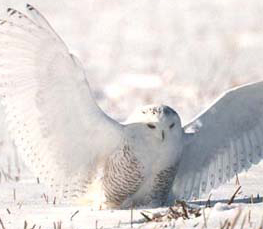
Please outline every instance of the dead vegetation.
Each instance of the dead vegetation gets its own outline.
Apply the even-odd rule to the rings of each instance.
[[[228,202],[228,205],[231,205],[233,202],[236,196],[240,190],[241,188],[241,186],[239,186],[234,193]]]
[[[141,226],[147,228],[148,223],[156,223],[156,228],[165,228],[165,226],[175,225],[179,219],[183,221],[186,226],[188,220],[194,220],[189,222],[193,228],[211,228],[210,225],[212,219],[210,214],[213,209],[214,203],[215,201],[211,200],[212,196],[210,193],[206,202],[204,202],[200,205],[194,204],[189,204],[183,201],[176,201],[175,205],[167,208],[166,210],[163,209],[159,212],[141,211],[140,213],[142,217],[139,222],[134,216],[136,209],[131,208],[130,215],[130,228],[138,228],[138,223],[145,223]],[[261,222],[256,222],[254,221],[250,210],[245,211],[235,205],[228,208],[230,209],[236,209],[236,214],[233,216],[226,219],[223,218],[219,226],[215,229],[244,229],[248,228],[255,229],[263,229],[263,217]],[[236,202],[236,197],[242,192],[241,189],[240,182],[239,185],[228,200],[224,202],[226,207]],[[41,196],[45,204],[56,205],[56,197],[51,198],[46,194],[44,192]],[[29,229],[41,229],[42,227],[29,221],[24,220],[24,224],[20,228]],[[11,191],[14,203],[18,206],[17,209],[21,209],[22,203],[18,201],[16,188]],[[9,229],[10,227],[5,218],[0,219],[0,229]],[[78,215],[80,211],[77,210],[69,215],[69,220],[72,221],[78,220]],[[62,229],[62,221],[53,221],[51,225],[55,229]],[[11,208],[6,208],[6,214],[11,215],[15,215],[15,209]],[[101,220],[99,225],[96,219],[95,228],[104,228],[105,224]],[[123,219],[118,221],[117,228],[120,228],[127,223]],[[253,204],[255,201],[252,195],[249,203]],[[64,222],[64,228],[67,223]],[[259,200],[260,196],[256,196]]]
[[[162,213],[158,212],[153,214],[149,212],[141,212],[141,214],[144,218],[146,223],[147,222],[157,222],[168,221],[173,219],[176,220],[180,218],[184,219],[185,220],[199,217],[203,214],[205,228],[207,223],[207,218],[206,218],[204,209],[212,207],[211,206],[211,200],[210,200],[212,195],[210,194],[204,208],[198,207],[194,207],[188,204],[184,201],[181,201],[177,200],[175,205],[171,207],[169,207],[167,211]],[[239,186],[229,200],[227,204],[231,205],[234,201],[241,188],[241,186]],[[200,212],[203,208],[203,213]]]
[[[178,220],[176,219],[183,218],[184,220],[187,219],[196,218],[200,216],[201,216],[201,208],[199,208],[193,207],[187,204],[183,201],[177,201],[175,205],[171,207],[168,208],[166,212],[161,213],[159,212],[152,214],[148,212],[141,212],[141,214],[144,218],[146,222],[158,222],[169,221],[173,219]]]
[[[203,205],[203,207],[194,206],[190,205],[183,201],[176,201],[176,204],[173,206],[168,208],[167,211],[153,213],[146,211],[141,212],[145,223],[154,222],[165,223],[160,227],[155,228],[164,228],[168,226],[170,221],[175,221],[181,218],[183,221],[196,218],[202,216],[203,219],[191,226],[204,229],[209,228],[208,220],[210,215],[206,213],[206,210],[211,208],[211,193],[207,200],[206,204]],[[263,229],[263,215],[260,224],[257,222],[252,223],[251,216],[251,210],[244,212],[241,207],[237,207],[237,212],[233,218],[228,218],[221,222],[218,229],[244,229],[248,228],[255,229]],[[238,186],[234,193],[226,203],[228,205],[233,204],[237,195],[241,193],[241,187],[238,181]],[[253,204],[253,200],[251,200],[250,204]],[[257,225],[257,227],[254,226]]]

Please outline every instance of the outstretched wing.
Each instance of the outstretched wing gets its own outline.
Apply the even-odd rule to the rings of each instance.
[[[253,164],[259,163],[263,156],[263,82],[259,82],[234,89],[228,92],[218,100],[207,110],[192,122],[184,127],[185,132],[194,131],[190,136],[190,140],[184,146],[182,157],[173,187],[172,191],[176,198],[183,198],[188,199],[194,197],[198,197],[202,193],[207,192],[232,178],[235,174],[247,169]]]
[[[8,9],[9,15],[6,20],[0,20],[0,90],[10,132],[17,146],[19,152],[33,170],[40,178],[44,179],[58,190],[63,190],[63,196],[78,196],[87,191],[87,186],[106,159],[108,155],[119,145],[122,134],[122,126],[107,116],[96,104],[91,94],[84,70],[78,60],[72,55],[59,37],[40,14],[32,6],[27,5],[28,10],[32,12],[37,20],[33,21],[23,14],[13,9]]]

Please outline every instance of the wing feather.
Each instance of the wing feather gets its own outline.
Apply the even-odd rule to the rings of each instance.
[[[10,132],[17,146],[19,152],[23,157],[28,165],[35,171],[37,175],[48,182],[64,196],[77,196],[86,192],[88,184],[92,181],[97,171],[107,159],[108,155],[118,147],[122,138],[123,126],[110,118],[98,107],[91,94],[84,70],[77,58],[70,54],[67,48],[42,15],[32,7],[28,5],[28,10],[35,15],[34,21],[27,16],[13,9],[8,10],[9,16],[4,20],[0,20],[0,90]]]
[[[187,136],[188,130],[195,130],[195,133],[191,133],[192,139],[184,147],[182,157],[174,183],[172,193],[177,198],[182,198],[189,199],[196,195],[197,189],[188,184],[189,179],[194,181],[194,187],[199,187],[196,183],[201,182],[202,184],[199,190],[198,196],[205,192],[207,192],[232,178],[236,174],[251,167],[252,164],[256,164],[262,159],[263,137],[263,82],[258,82],[234,89],[225,94],[216,101],[213,105],[183,128]],[[187,190],[180,191],[180,186],[187,182]],[[195,180],[197,172],[202,174],[201,179]]]
[[[29,4],[26,5],[27,11],[32,18],[36,21],[38,25],[44,28],[52,34],[59,40],[64,43],[63,41],[54,30],[50,24],[42,14],[36,9],[31,5]]]

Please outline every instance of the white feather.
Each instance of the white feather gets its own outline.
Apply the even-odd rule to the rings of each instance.
[[[27,164],[35,170],[37,176],[59,186],[65,191],[66,186],[75,182],[83,183],[92,178],[92,173],[98,169],[99,162],[118,147],[122,138],[123,127],[103,113],[93,100],[84,71],[76,57],[69,53],[65,45],[48,25],[43,23],[42,17],[34,10],[30,10],[39,20],[35,22],[19,12],[9,9],[9,18],[1,23],[0,30],[1,57],[0,62],[1,79],[0,79],[2,95],[10,131],[20,153],[25,159]]]
[[[263,131],[261,124],[263,121],[263,83],[259,82],[234,89],[226,93],[221,97],[209,108],[189,124],[184,127],[186,133],[188,129],[194,128],[196,122],[203,123],[192,136],[191,142],[184,146],[181,160],[180,160],[178,172],[175,179],[171,194],[177,198],[190,198],[193,194],[194,190],[190,190],[188,196],[184,195],[180,188],[185,183],[201,171],[206,171],[209,167],[209,173],[208,178],[200,178],[205,184],[207,179],[210,185],[208,185],[209,188],[205,190],[207,192],[213,188],[224,182],[243,170],[249,168],[253,163],[257,163],[262,159],[263,139]],[[204,192],[202,188],[200,194]],[[225,177],[222,179],[218,178]]]

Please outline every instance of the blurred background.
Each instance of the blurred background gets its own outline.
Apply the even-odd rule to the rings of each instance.
[[[261,80],[262,76],[263,48],[263,1],[259,0],[246,1],[242,0],[202,0],[196,1],[186,0],[182,1],[178,0],[88,0],[82,1],[54,0],[0,0],[2,13],[8,7],[13,7],[23,11],[27,2],[35,6],[39,11],[43,13],[74,54],[78,56],[85,67],[90,85],[100,106],[115,119],[124,120],[135,107],[151,103],[161,103],[169,105],[178,111],[185,123],[190,120],[227,89],[249,82]]]
[[[86,69],[89,83],[100,106],[113,118],[123,121],[136,107],[152,103],[159,103],[166,104],[174,108],[181,116],[183,123],[186,123],[206,107],[225,90],[246,83],[262,80],[263,52],[263,0],[257,0],[201,0],[197,1],[185,0],[89,0],[81,1],[59,0],[0,0],[0,14],[4,13],[7,7],[13,7],[22,11],[27,2],[33,5],[43,14],[66,43],[71,51],[78,56]]]

